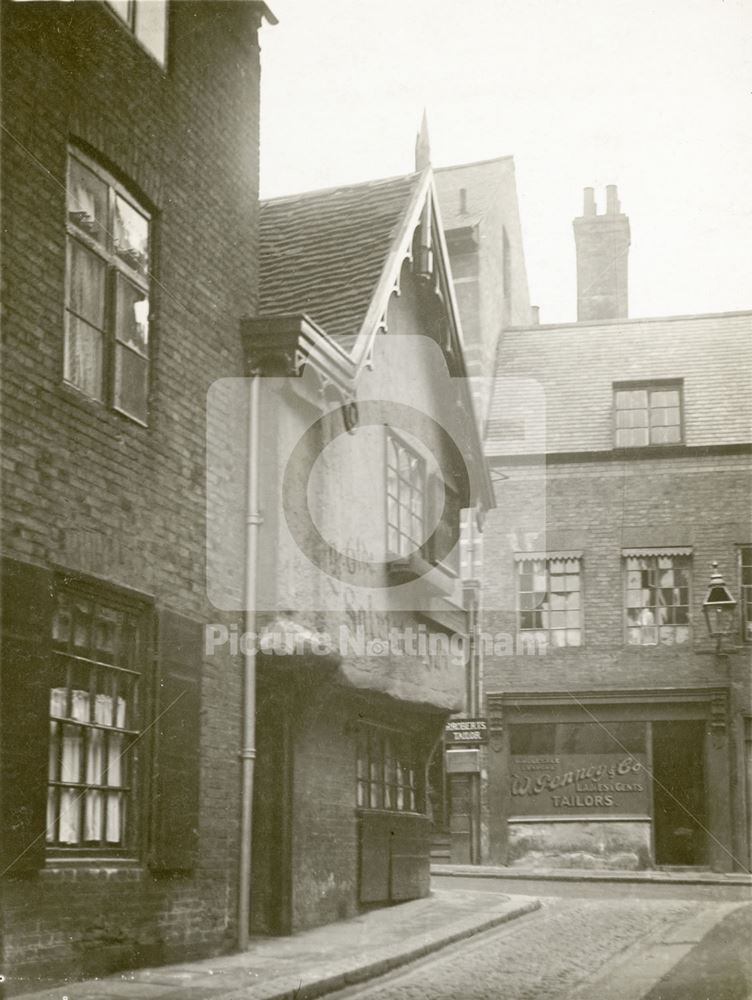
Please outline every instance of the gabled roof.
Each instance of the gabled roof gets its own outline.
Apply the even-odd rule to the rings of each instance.
[[[493,492],[484,459],[467,374],[458,307],[453,287],[431,166],[420,172],[394,178],[273,199],[261,203],[260,296],[258,315],[247,323],[249,342],[268,351],[276,334],[295,340],[294,355],[307,361],[311,345],[318,346],[331,363],[333,350],[352,366],[352,380],[355,385],[361,372],[371,364],[374,341],[379,331],[386,333],[390,298],[398,291],[404,260],[411,260],[417,226],[425,226],[432,251],[426,258],[429,280],[446,316],[441,345],[451,375],[458,378],[458,400],[470,417],[463,446],[478,467],[478,493],[484,506],[493,505]]]
[[[331,336],[352,345],[361,329],[394,242],[420,184],[422,174],[414,173],[404,176],[273,199],[261,202],[260,225],[260,300],[259,313],[261,317],[289,313],[304,313]]]

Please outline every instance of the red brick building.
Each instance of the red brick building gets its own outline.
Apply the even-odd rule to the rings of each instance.
[[[586,225],[604,224],[604,240],[589,232],[585,253],[601,255],[600,286],[580,282],[580,296],[597,293],[597,303],[580,303],[603,318],[586,322],[506,330],[502,339],[485,446],[498,501],[484,535],[484,694],[490,745],[482,749],[484,858],[497,864],[621,868],[688,865],[727,871],[750,869],[750,725],[750,646],[752,403],[750,392],[752,313],[627,320],[623,263],[630,229],[612,191],[606,215],[589,214]],[[718,656],[701,612],[714,560],[739,604],[740,623]],[[621,235],[616,250],[611,231],[616,224]]]
[[[49,981],[228,950],[236,941],[241,663],[236,656],[203,657],[203,624],[219,615],[207,602],[204,560],[206,392],[216,378],[245,371],[239,321],[256,308],[256,274],[259,72],[258,30],[267,8],[261,3],[135,2],[3,3],[3,515],[2,784],[4,974],[13,992]]]

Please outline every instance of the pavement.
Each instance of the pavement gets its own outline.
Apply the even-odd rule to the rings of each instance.
[[[752,941],[752,905],[734,909],[710,930],[646,995],[646,1000],[748,1000],[752,989],[752,951],[749,946]]]
[[[634,871],[603,869],[558,869],[449,864],[431,864],[431,874],[437,876],[453,876],[467,878],[490,878],[528,880],[572,881],[682,884],[687,885],[752,885],[752,873],[720,873],[694,868],[657,869]]]
[[[331,1000],[750,1000],[752,982],[744,967],[749,941],[743,936],[750,920],[729,928],[738,913],[752,912],[752,906],[745,903],[721,903],[682,899],[649,900],[611,896],[593,899],[556,897],[543,898],[540,910],[526,918],[480,934],[368,984],[355,986],[335,995]],[[722,953],[711,947],[695,961],[696,953],[717,929],[728,944]],[[693,964],[677,981],[684,960]]]
[[[110,977],[59,985],[41,992],[19,994],[26,1000],[217,1000],[306,1000],[383,974],[447,946],[539,909],[541,904],[535,897],[495,895],[480,892],[436,890],[427,898],[369,912],[354,918],[286,937],[254,939],[246,952],[217,958],[126,972]]]
[[[749,1000],[749,989],[752,984],[746,934],[750,926],[751,906],[736,902],[703,908],[668,926],[648,939],[640,939],[605,966],[601,975],[589,980],[580,988],[569,994],[565,1000]],[[719,943],[724,943],[725,949],[719,949]]]

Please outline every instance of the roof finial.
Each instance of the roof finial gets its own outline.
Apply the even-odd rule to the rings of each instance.
[[[419,131],[416,136],[415,149],[415,171],[421,171],[431,165],[430,137],[429,137],[427,115],[425,108],[424,109],[422,119]]]

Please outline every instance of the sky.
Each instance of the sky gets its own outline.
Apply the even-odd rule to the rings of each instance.
[[[576,281],[572,219],[582,213],[582,188],[593,185],[601,212],[605,207],[605,184],[615,183],[631,226],[629,313],[634,317],[752,309],[752,0],[307,0],[267,0],[280,23],[262,30],[261,189],[266,197],[402,174],[413,169],[414,139],[424,107],[428,112],[433,166],[440,167],[510,154],[514,156],[531,301],[540,306],[542,323],[576,320]]]

